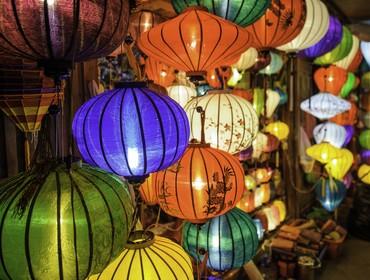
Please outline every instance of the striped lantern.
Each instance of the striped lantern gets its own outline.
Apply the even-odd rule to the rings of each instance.
[[[325,179],[321,178],[315,185],[316,198],[320,201],[321,205],[327,210],[331,212],[337,208],[344,198],[346,194],[346,186],[340,181],[334,179],[328,178],[330,179]]]
[[[149,176],[145,181],[140,187],[139,189],[140,195],[145,204],[152,206],[158,204],[158,200],[155,188],[156,174],[157,173],[153,173],[149,175]]]
[[[87,280],[114,280],[133,279],[137,280],[152,279],[164,279],[173,280],[177,279],[186,280],[194,280],[191,260],[183,248],[174,242],[167,238],[156,236],[150,231],[136,231],[131,234],[128,242],[125,248],[118,258],[108,265],[101,274],[92,276]]]
[[[314,80],[318,88],[321,92],[326,92],[338,96],[342,88],[346,81],[348,76],[347,71],[339,67],[332,65],[326,68],[322,67],[315,71],[314,76]]]
[[[240,58],[239,59],[236,63],[231,66],[239,71],[244,71],[248,69],[253,66],[256,62],[258,58],[258,51],[254,48],[249,48],[248,50],[241,54]]]
[[[142,10],[140,11],[134,12],[130,14],[128,29],[128,34],[132,36],[132,38],[136,41],[140,35],[140,34],[149,30],[153,27],[166,20],[162,17],[160,15],[148,10]]]
[[[258,239],[256,227],[252,219],[246,213],[239,209],[235,208],[224,215],[214,218],[201,225],[197,225],[186,222],[182,231],[184,249],[193,257],[198,261],[203,261],[205,253],[208,255],[207,262],[208,267],[216,271],[226,271],[232,269],[241,267],[253,258],[257,251],[258,245]]]
[[[166,87],[170,86],[175,80],[176,79],[175,68],[172,67],[167,65],[162,62],[155,59],[151,57],[148,57],[145,61],[145,73],[148,79],[161,86]]]
[[[353,42],[351,50],[347,56],[340,60],[334,63],[334,65],[335,65],[349,71],[348,69],[355,58],[358,54],[358,52],[360,48],[360,42],[357,36],[353,35],[352,34],[352,38]]]
[[[196,97],[197,93],[195,89],[191,87],[183,85],[173,85],[167,88],[168,96],[170,97],[183,107],[187,104],[187,102]]]
[[[347,133],[345,128],[344,127],[331,122],[326,122],[316,126],[313,131],[313,135],[316,143],[318,144],[323,142],[327,142],[338,148],[342,147],[344,144],[346,139]]]
[[[1,240],[0,257],[0,279],[84,279],[90,275],[101,272],[109,263],[115,259],[124,248],[130,231],[133,212],[133,208],[127,184],[122,182],[119,178],[101,170],[84,165],[73,164],[70,170],[63,165],[52,162],[48,162],[43,166],[19,175],[0,184],[0,197],[2,204],[0,211],[0,234]]]
[[[270,52],[271,60],[269,64],[264,68],[259,71],[259,74],[272,75],[279,73],[283,66],[283,62],[282,57],[278,54],[274,52]]]

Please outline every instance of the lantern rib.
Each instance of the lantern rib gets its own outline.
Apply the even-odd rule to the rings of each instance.
[[[242,239],[243,249],[242,247],[243,256],[243,260],[247,259],[246,258],[246,246],[245,241],[244,234],[242,234],[243,231],[238,219],[235,217],[233,212],[230,212],[230,216],[234,219],[235,223],[238,227],[239,229],[240,235]],[[248,258],[249,260],[252,256],[252,254],[251,252]],[[231,228],[231,224],[230,226],[229,220],[228,220],[229,226],[230,230]],[[238,217],[242,220],[244,220],[243,217]],[[224,216],[228,219],[228,214]],[[247,226],[245,227],[249,229],[249,226]],[[251,243],[254,244],[254,241]],[[254,252],[254,250],[250,251],[253,252]],[[232,232],[232,230],[229,231]],[[240,249],[239,247],[238,250]]]
[[[143,260],[142,255],[142,251],[145,251],[145,247],[144,250],[140,249],[138,250],[139,254],[140,264],[141,275],[141,279],[145,279],[144,273]]]
[[[114,280],[119,268],[120,268],[121,265],[124,260],[130,251],[131,250],[126,250],[125,254],[124,254],[115,268],[115,269],[112,275],[111,280]],[[98,278],[97,280],[99,280],[101,275],[103,274],[101,273]]]
[[[199,53],[198,58],[197,69],[200,69],[200,64],[202,53],[203,47],[202,49],[203,43],[203,27],[198,13],[197,10],[195,10],[195,14],[197,18],[199,26],[200,32],[200,36]],[[181,25],[180,26],[181,28]]]
[[[228,225],[228,229],[230,234],[232,247],[232,254],[231,267],[234,267],[235,263],[235,254],[236,248],[235,248],[233,232],[231,224],[229,220],[228,215],[226,215],[222,218],[225,218]],[[241,248],[238,248],[238,252],[239,250]],[[221,218],[220,219],[221,221]],[[243,253],[244,255],[244,252]]]
[[[15,49],[18,54],[22,54],[22,57],[33,60],[36,59],[32,56],[31,56],[25,52],[18,48],[13,44],[1,33],[0,34],[0,38],[2,38],[11,48]],[[6,52],[12,53],[6,48],[3,47],[5,46],[1,46],[1,49],[4,49],[5,53]]]
[[[62,246],[61,241],[62,243],[61,230],[61,189],[60,178],[58,172],[55,172],[56,187],[57,191],[56,193],[57,195],[57,203],[56,207],[57,213],[57,250],[59,270],[59,275],[60,279],[64,279],[63,268],[63,259]],[[47,2],[46,0],[45,3]],[[113,230],[112,233],[113,235]]]
[[[226,93],[225,97],[227,100],[229,104],[230,111],[231,117],[231,135],[229,144],[228,151],[230,151],[231,146],[233,142],[232,139],[233,141],[234,135],[234,117],[233,113],[234,113],[232,109],[232,105],[229,98],[228,97]]]
[[[191,197],[192,207],[192,208],[194,215],[195,219],[199,218],[198,217],[197,212],[195,206],[194,198],[193,187],[193,167],[193,159],[195,151],[199,149],[197,148],[195,148],[191,150],[190,161],[189,167],[190,166],[189,170],[189,174],[190,184],[189,183]]]
[[[178,176],[179,172],[176,172],[175,179],[175,195],[177,203],[177,204],[179,207],[180,213],[181,211],[182,216],[185,216],[184,212],[183,212],[179,198],[178,189]],[[164,185],[166,181],[166,174],[167,176],[168,169],[165,169],[163,177],[162,188],[164,195],[163,194],[165,204],[168,205],[169,203],[167,202],[165,192],[166,194],[166,186]],[[178,164],[179,168],[181,168],[181,163],[184,158],[181,158],[177,164]],[[185,152],[186,154],[186,151]]]
[[[135,256],[138,250],[141,250],[139,249],[137,250],[136,249],[132,250],[133,252],[133,254],[132,254],[130,262],[127,270],[127,273],[126,280],[130,274],[132,267],[133,261],[135,258]],[[129,249],[128,251],[130,251]]]
[[[187,16],[184,16],[179,23],[178,28],[179,28],[178,32],[179,30],[180,40],[181,38],[181,43],[184,49],[187,56],[188,60],[191,64],[191,69],[195,69],[195,67],[192,60],[190,56],[186,45],[183,37],[182,29],[182,25],[186,17]],[[199,61],[198,59],[198,63],[199,65]]]
[[[173,270],[170,264],[157,252],[150,247],[152,247],[157,249],[161,251],[166,255],[170,256],[173,260],[172,256],[169,255],[164,252],[156,246],[155,245],[154,243],[152,246],[145,249],[145,250],[149,250],[153,252],[153,253],[158,256],[157,257],[161,259],[161,260],[169,269],[172,273],[175,279],[177,278],[176,275],[176,274]],[[176,263],[178,262],[176,261],[175,261]]]
[[[157,269],[155,264],[150,256],[150,253],[149,255],[146,249],[144,249],[143,252],[145,253],[149,260],[152,266],[152,267],[155,271],[158,278],[159,279],[161,279],[160,275]],[[145,279],[144,277],[141,279]]]
[[[50,31],[49,13],[48,8],[48,0],[44,0],[43,10],[44,14],[45,31],[46,39],[47,50],[49,55],[51,59],[54,59],[54,53],[52,49],[52,43]],[[63,275],[62,278],[63,280]]]
[[[211,191],[209,179],[209,176],[207,167],[207,163],[205,159],[203,154],[202,149],[199,149],[200,154],[203,162],[203,166],[205,171],[205,173],[207,180],[207,187],[208,191],[207,191],[210,195]],[[210,204],[210,196],[208,196],[208,202],[206,203]],[[209,209],[207,209],[207,215],[209,215]]]

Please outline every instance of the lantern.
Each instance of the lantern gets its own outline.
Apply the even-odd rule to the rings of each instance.
[[[320,202],[323,207],[327,210],[331,212],[335,210],[337,208],[344,198],[346,194],[346,188],[344,184],[340,181],[332,179],[320,179],[315,185],[316,197]]]
[[[239,73],[239,72],[236,68],[232,68],[232,74],[228,81],[227,82],[227,86],[232,87],[236,87],[243,78],[243,73]]]
[[[359,139],[360,146],[365,149],[370,149],[370,129],[365,129],[367,130],[363,130],[360,134]]]
[[[270,201],[271,195],[270,183],[265,183],[261,184],[259,188],[261,189],[262,195],[262,203],[266,203]]]
[[[305,23],[306,13],[305,5],[304,1],[298,0],[299,1],[284,0],[278,1],[272,1],[271,5],[262,17],[254,23],[245,28],[252,34],[253,42],[252,46],[258,49],[271,49],[285,44],[293,40],[301,31]]]
[[[354,126],[350,125],[345,125],[344,127],[346,131],[346,138],[344,144],[341,146],[343,147],[348,145],[351,141],[354,135],[355,131]]]
[[[261,155],[263,152],[264,147],[267,146],[268,141],[268,137],[264,134],[260,132],[258,132],[256,137],[253,141],[252,143],[253,151],[252,157],[258,159]]]
[[[70,67],[72,62],[83,61],[108,55],[121,44],[126,34],[129,15],[129,1],[123,0],[115,0],[107,2],[102,0],[94,1],[82,0],[74,4],[66,0],[50,1],[23,1],[19,2],[3,1],[0,16],[0,31],[2,35],[0,39],[0,47],[7,53],[37,61],[45,67],[47,72],[65,72]]]
[[[277,74],[281,70],[283,66],[283,62],[282,57],[278,54],[270,51],[271,61],[268,66],[267,66],[259,71],[260,74],[270,75]]]
[[[363,74],[361,78],[361,87],[367,90],[370,89],[370,72],[367,72]],[[367,95],[369,95],[368,93]]]
[[[257,72],[262,69],[266,67],[270,64],[271,60],[271,57],[270,52],[259,52],[258,56],[255,63],[250,69],[251,72]]]
[[[273,122],[267,125],[264,130],[269,133],[276,137],[281,141],[285,140],[288,138],[289,134],[289,126],[283,122],[279,121],[275,121],[277,122]]]
[[[334,146],[328,143],[324,142],[322,143],[313,145],[306,150],[307,155],[323,164],[329,163],[333,158],[337,158],[340,154],[340,150]]]
[[[362,41],[361,40],[360,46],[362,54],[366,61],[369,66],[370,64],[370,42]]]
[[[101,274],[90,277],[89,280],[111,280],[134,279],[140,280],[149,279],[194,279],[192,265],[190,258],[181,246],[167,238],[156,236],[151,231],[136,231],[131,234],[125,249],[113,262],[109,264]]]
[[[349,94],[355,87],[356,80],[356,76],[353,73],[349,72],[347,78],[347,79],[341,90],[340,95],[343,98],[347,98]]]
[[[181,13],[183,11],[188,7],[195,6],[203,6],[207,8],[209,12],[228,20],[233,22],[239,25],[244,27],[249,25],[259,19],[266,11],[270,4],[270,0],[262,0],[237,1],[233,1],[225,2],[221,0],[192,0],[188,1],[176,0],[172,0],[173,7],[177,13]]]
[[[254,194],[254,204],[255,208],[257,208],[261,206],[262,206],[264,197],[263,190],[263,189],[258,187],[258,188],[255,189]]]
[[[128,32],[132,37],[135,41],[139,38],[140,34],[149,30],[153,27],[164,21],[165,21],[165,19],[159,15],[151,11],[147,10],[143,10],[131,13],[129,20]]]
[[[275,136],[269,133],[266,133],[267,139],[267,143],[263,148],[263,152],[270,153],[278,149],[280,144],[280,143],[279,139]]]
[[[241,198],[245,189],[244,184],[244,171],[237,158],[223,151],[212,148],[205,144],[190,144],[183,156],[176,164],[157,174],[157,182],[156,187],[159,204],[162,210],[168,214],[179,218],[196,222],[201,222],[205,220],[222,214],[234,207]]]
[[[266,183],[271,180],[271,178],[273,174],[273,170],[270,168],[258,168],[250,170],[249,169],[249,173],[256,181],[257,185],[264,183]]]
[[[244,180],[246,189],[249,190],[253,190],[255,189],[257,184],[256,181],[253,176],[249,175],[245,175]]]
[[[286,104],[288,100],[288,96],[287,93],[280,88],[279,87],[275,87],[274,90],[279,93],[280,97],[279,106]]]
[[[176,162],[184,152],[188,144],[189,136],[189,126],[185,112],[178,104],[169,97],[158,94],[146,88],[144,83],[122,84],[120,88],[107,91],[91,99],[81,106],[75,115],[72,128],[74,137],[82,156],[86,162],[125,177],[144,177],[153,172],[164,169]]]
[[[270,119],[278,106],[280,102],[280,96],[278,92],[270,89],[267,89],[266,93],[267,97],[266,104],[266,111],[265,116]]]
[[[328,122],[317,125],[314,129],[313,134],[316,144],[317,143],[327,142],[336,147],[339,148],[343,146],[345,142],[346,138],[347,135],[346,130],[344,127],[331,122]]]
[[[343,30],[342,26],[340,22],[337,18],[333,16],[329,16],[329,26],[327,31],[325,35],[319,42],[312,46],[299,52],[299,56],[313,59],[322,55],[332,50],[341,42],[343,35]]]
[[[247,213],[253,212],[255,208],[254,201],[254,192],[249,191],[245,190],[243,195],[241,199],[236,205],[236,207],[242,210]]]
[[[358,170],[357,174],[359,179],[364,183],[368,185],[370,185],[370,165],[366,164],[362,164]]]
[[[222,88],[226,87],[226,83],[227,83],[232,74],[232,69],[228,66],[221,66],[223,67],[218,67],[207,72],[207,76],[206,79],[209,84],[212,88]]]
[[[369,165],[370,165],[370,150],[362,150],[360,153],[361,158],[361,162],[366,164]]]
[[[253,140],[256,136],[258,131],[258,118],[256,113],[251,104],[241,97],[235,96],[226,90],[208,91],[207,95],[193,99],[187,103],[185,110],[189,119],[191,128],[191,138],[201,139],[201,116],[196,112],[196,108],[200,106],[205,112],[205,138],[206,142],[211,144],[212,147],[226,151],[233,154],[246,149],[251,145]]]
[[[231,66],[239,71],[244,71],[248,69],[253,66],[256,62],[258,58],[258,51],[254,48],[249,48],[248,50],[241,54],[240,58],[239,59],[236,63]]]
[[[145,73],[148,79],[153,81],[154,83],[164,87],[169,87],[174,81],[176,79],[175,70],[174,68],[167,65],[151,57],[148,57],[145,62]]]
[[[357,121],[358,109],[354,102],[350,102],[351,107],[350,108],[349,110],[337,115],[334,117],[330,118],[330,121],[338,124],[343,126],[348,125],[354,125]]]
[[[158,199],[156,193],[155,187],[156,173],[152,173],[139,188],[140,195],[143,201],[148,205],[153,206],[151,205],[155,205],[158,203]]]
[[[260,240],[262,240],[264,235],[264,230],[261,220],[257,218],[256,218],[254,219],[253,220],[253,221],[256,227],[258,238]]]
[[[321,56],[316,58],[314,61],[315,64],[321,65],[325,65],[332,64],[346,57],[350,52],[352,48],[353,42],[352,34],[351,33],[347,27],[343,26],[343,36],[341,42],[334,49],[327,53]]]
[[[352,34],[352,38],[353,42],[351,50],[347,56],[340,60],[336,62],[335,61],[335,65],[344,69],[347,70],[358,53],[360,44],[360,42],[357,36],[353,35]]]
[[[197,93],[195,89],[191,87],[178,84],[180,85],[174,85],[167,88],[168,96],[172,98],[174,100],[182,106],[180,107],[185,107],[188,101],[197,96]]]
[[[268,220],[266,214],[262,211],[258,211],[255,215],[256,218],[260,220],[261,223],[264,230],[264,231],[268,231]]]
[[[306,19],[303,28],[299,34],[290,42],[278,47],[279,50],[284,51],[290,53],[295,53],[301,50],[308,48],[314,45],[320,41],[325,35],[329,27],[329,14],[327,9],[325,5],[319,0],[306,0]]]
[[[259,118],[264,111],[265,105],[265,94],[264,89],[260,88],[254,88],[253,91],[253,108],[254,108],[256,112]]]
[[[286,207],[285,203],[281,200],[276,200],[273,202],[273,206],[274,205],[278,208],[279,214],[280,222],[283,222],[285,220],[287,211],[286,212]]]
[[[332,65],[327,68],[320,68],[314,72],[314,79],[317,86],[321,92],[327,92],[335,95],[339,95],[340,92],[347,79],[347,71],[339,67],[337,67],[333,65]]]
[[[199,262],[203,260],[205,252],[208,253],[207,266],[212,269],[218,271],[226,271],[235,268],[240,268],[247,262],[253,258],[257,251],[258,245],[258,240],[257,231],[253,221],[246,213],[236,208],[221,216],[211,219],[203,225],[196,225],[189,223],[185,223],[182,231],[183,241],[183,246],[186,251]]]
[[[138,43],[139,48],[146,54],[178,69],[189,72],[201,72],[230,63],[235,63],[243,52],[250,47],[251,41],[251,37],[247,31],[240,27],[232,23],[207,12],[198,7],[190,7],[176,17],[158,25],[146,32],[142,33]],[[207,32],[202,31],[207,30]]]
[[[349,150],[345,149],[340,149],[340,154],[339,152],[338,156],[334,157],[325,165],[325,169],[328,173],[329,175],[338,180],[342,180],[343,178],[350,169],[353,163],[354,159],[353,155]]]
[[[272,209],[270,208],[272,207],[267,207],[262,210],[262,211],[267,218],[268,226],[267,225],[267,230],[270,231],[275,230],[279,223],[279,221],[277,221]]]
[[[124,248],[130,231],[133,212],[132,202],[128,190],[128,185],[115,176],[98,169],[83,165],[73,164],[70,170],[63,165],[52,162],[46,162],[45,166],[40,166],[1,183],[0,187],[2,206],[0,210],[1,223],[0,230],[2,243],[1,250],[1,260],[0,279],[84,279],[91,274],[101,272],[109,263],[115,259]]]
[[[363,59],[363,56],[360,48],[359,48],[356,54],[348,68],[347,71],[352,72],[356,72],[360,65]]]
[[[351,107],[351,103],[347,101],[328,93],[318,93],[305,100],[301,103],[300,108],[304,111],[320,119],[329,119],[339,114],[349,110]]]

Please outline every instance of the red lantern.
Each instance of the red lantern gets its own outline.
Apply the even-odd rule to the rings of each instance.
[[[332,65],[327,68],[319,68],[314,74],[314,79],[317,86],[321,92],[331,93],[335,95],[339,94],[344,84],[346,83],[347,79],[347,71],[342,68]]]
[[[334,122],[339,125],[345,126],[346,125],[354,125],[357,121],[358,113],[358,109],[355,103],[351,102],[351,109],[343,113],[339,114],[329,120],[333,122]]]

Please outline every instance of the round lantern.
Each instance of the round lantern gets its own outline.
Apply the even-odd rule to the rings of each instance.
[[[341,146],[343,147],[348,145],[351,141],[354,135],[355,131],[355,129],[353,125],[345,125],[344,127],[346,131],[346,138],[344,144]]]
[[[357,36],[353,35],[352,34],[352,38],[353,42],[351,50],[347,56],[340,60],[336,62],[335,61],[335,65],[344,69],[347,70],[358,53],[360,45],[360,42]]]
[[[331,212],[335,210],[337,208],[344,198],[346,194],[346,188],[344,184],[340,181],[332,179],[320,179],[315,185],[316,197],[320,202],[323,207],[327,210]]]
[[[318,93],[305,100],[301,103],[300,108],[304,111],[320,119],[329,119],[339,114],[349,110],[351,107],[351,103],[347,101],[328,93]]]
[[[142,33],[138,42],[139,48],[146,54],[178,69],[189,72],[200,72],[209,70],[216,67],[236,62],[242,53],[250,47],[252,38],[246,30],[232,23],[207,12],[198,7],[190,7],[176,17],[158,25],[146,32]]]
[[[259,71],[260,74],[270,75],[277,74],[281,70],[283,66],[283,62],[282,58],[279,54],[272,52],[270,52],[271,60],[268,66],[267,66]]]
[[[358,109],[354,102],[350,102],[351,107],[350,108],[350,109],[342,113],[337,115],[334,117],[330,118],[330,121],[338,124],[343,126],[348,125],[354,125],[357,121]]]
[[[353,163],[354,159],[353,155],[349,150],[345,149],[340,149],[340,154],[339,152],[338,156],[334,157],[325,165],[325,169],[328,173],[329,175],[338,180],[342,180],[343,178],[350,169]]]
[[[370,185],[370,165],[366,164],[362,164],[358,170],[358,172],[357,174],[359,179],[364,183],[368,185]]]
[[[261,220],[257,218],[256,218],[254,219],[253,220],[253,221],[256,227],[257,233],[259,240],[262,240],[264,235],[264,230]]]
[[[326,68],[322,67],[315,71],[314,75],[314,79],[317,86],[321,92],[327,92],[335,95],[339,95],[340,92],[347,79],[347,71],[339,67],[337,67],[333,65],[330,66]]]
[[[157,196],[155,188],[156,173],[152,173],[139,188],[140,195],[145,204],[152,206],[152,205],[156,205],[158,202]]]
[[[347,71],[352,72],[356,72],[358,68],[359,68],[361,63],[363,59],[363,56],[360,48],[359,48],[356,54],[351,63],[347,69]]]
[[[184,110],[173,100],[169,97],[158,94],[146,88],[144,83],[123,84],[121,88],[107,91],[91,99],[81,106],[75,115],[72,128],[74,137],[82,156],[86,162],[119,175],[127,177],[144,177],[153,172],[164,169],[176,162],[183,154],[188,144],[189,136],[189,124]]]
[[[365,129],[367,130],[363,130],[360,134],[359,138],[359,142],[362,148],[366,149],[370,149],[370,129]]]
[[[145,10],[135,12],[131,13],[129,20],[128,33],[135,41],[139,38],[140,34],[149,30],[153,27],[164,21],[165,21],[165,19],[159,15],[151,11]]]
[[[369,90],[370,88],[370,72],[367,72],[363,74],[361,78],[361,87],[366,90]],[[368,95],[370,94],[365,94]]]
[[[117,177],[98,169],[83,165],[73,164],[70,170],[62,164],[58,165],[54,162],[47,162],[43,169],[36,168],[1,183],[0,188],[3,200],[0,212],[1,221],[0,232],[2,242],[0,279],[84,279],[92,274],[101,272],[106,266],[118,256],[125,246],[131,227],[133,209],[128,187]]]
[[[205,144],[190,144],[182,157],[176,164],[157,174],[157,180],[156,189],[160,207],[168,214],[179,218],[196,222],[201,222],[205,220],[222,214],[234,207],[241,198],[245,189],[244,184],[244,172],[242,167],[237,158],[223,151],[212,148]]]
[[[347,79],[340,92],[340,96],[343,98],[347,98],[350,93],[355,87],[356,81],[356,77],[353,73],[349,72],[347,76]]]
[[[190,122],[191,132],[191,138],[201,139],[201,114],[196,112],[196,108],[201,106],[205,112],[205,138],[206,142],[211,144],[212,147],[226,151],[233,154],[246,149],[251,146],[253,139],[257,136],[259,121],[257,115],[251,104],[243,98],[236,96],[225,90],[209,91],[207,95],[193,99],[184,107]]]
[[[345,128],[344,127],[331,122],[327,122],[318,125],[314,128],[313,133],[314,138],[316,143],[328,142],[329,143],[338,148],[342,147],[344,144],[346,139],[347,133]]]
[[[306,150],[307,155],[321,163],[325,164],[329,162],[334,158],[338,157],[340,154],[340,149],[339,149],[328,143],[324,142],[322,143],[313,145]]]
[[[285,220],[287,211],[286,208],[286,207],[285,203],[281,200],[276,200],[273,202],[273,206],[274,204],[278,209],[279,213],[279,217],[281,223],[282,222]]]
[[[247,213],[253,212],[255,208],[254,201],[254,192],[249,191],[245,190],[243,195],[241,199],[236,205],[236,207],[242,210]]]
[[[252,34],[253,42],[252,46],[260,50],[263,49],[271,49],[285,44],[293,40],[301,31],[305,23],[306,13],[305,5],[304,1],[298,0],[299,1],[284,0],[278,1],[272,1],[271,5],[262,17],[254,23],[245,28]]]
[[[265,132],[267,132],[278,138],[281,141],[285,140],[288,138],[289,134],[289,126],[283,122],[279,121],[275,122],[273,122],[269,124],[265,127]]]
[[[193,270],[191,260],[187,254],[181,246],[167,238],[156,236],[150,231],[136,231],[131,234],[125,250],[123,250],[119,257],[109,264],[101,274],[90,277],[89,280],[112,280],[133,279],[137,280],[152,279],[167,279],[171,280],[180,279],[186,279],[190,280],[194,279],[193,274]]]
[[[239,59],[236,63],[231,66],[239,71],[244,71],[248,69],[253,66],[256,62],[258,58],[258,51],[254,48],[249,48],[248,50],[241,54],[240,58]]]
[[[265,183],[261,184],[259,188],[261,189],[262,195],[262,203],[266,203],[270,201],[271,196],[271,192],[270,183],[268,182],[269,183]]]
[[[257,231],[253,221],[246,213],[236,208],[221,216],[212,219],[203,225],[196,225],[189,223],[185,223],[182,232],[184,249],[193,257],[198,261],[202,261],[206,252],[208,254],[207,265],[210,268],[217,271],[225,271],[236,268],[240,268],[247,262],[253,258],[257,251],[258,245],[258,240]]]
[[[175,69],[157,60],[150,57],[148,57],[145,61],[145,73],[148,79],[161,86],[166,87],[171,86],[174,81],[176,78]]]
[[[167,88],[168,96],[170,97],[178,103],[184,108],[188,101],[197,96],[197,93],[195,89],[191,87],[183,85],[174,85]]]
[[[244,27],[249,25],[254,22],[262,16],[270,5],[270,0],[230,1],[225,2],[221,0],[189,0],[185,1],[181,0],[172,0],[173,7],[177,13],[180,13],[188,7],[195,6],[202,6],[207,8],[209,12],[228,20],[233,22],[239,25]]]
[[[343,36],[341,41],[338,46],[337,45],[334,49],[327,53],[321,56],[316,58],[314,61],[315,64],[322,65],[327,65],[332,64],[346,57],[350,52],[352,48],[353,42],[352,34],[351,33],[347,27],[343,26]]]
[[[18,2],[6,1],[2,2],[2,6],[0,14],[0,35],[0,47],[7,53],[37,61],[45,67],[47,72],[59,71],[64,72],[71,67],[71,63],[75,61],[83,61],[108,55],[121,44],[126,34],[129,15],[129,1],[123,0],[115,0],[107,2],[102,0],[94,1],[82,0],[74,4],[66,0],[50,1],[22,1]]]
[[[343,35],[343,29],[341,24],[339,20],[333,16],[329,16],[329,26],[327,31],[323,38],[319,42],[312,46],[302,51],[300,51],[299,55],[306,58],[313,59],[322,55],[332,50],[341,42]]]
[[[290,53],[294,53],[299,51],[310,47],[319,42],[325,35],[329,27],[329,14],[327,9],[325,5],[319,0],[306,0],[306,19],[303,28],[297,37],[296,37],[290,42],[284,45],[278,47],[279,50],[284,51]]]
[[[362,150],[360,153],[361,158],[361,162],[366,163],[364,164],[370,165],[370,150]]]
[[[362,41],[361,40],[360,46],[362,54],[366,61],[369,66],[370,64],[370,42]]]

